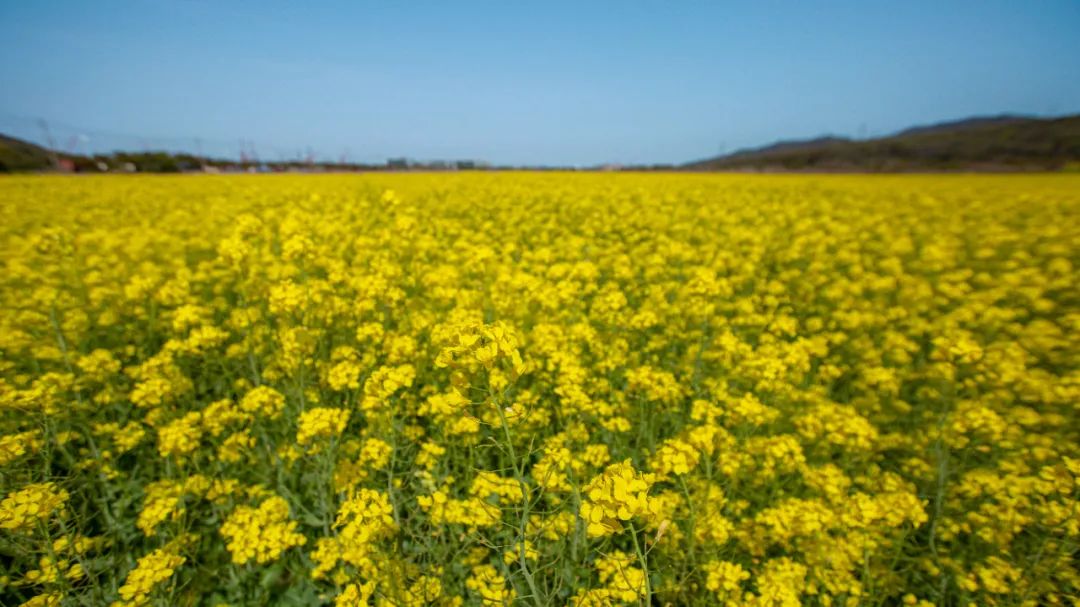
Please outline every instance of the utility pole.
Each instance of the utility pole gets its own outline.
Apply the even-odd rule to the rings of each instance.
[[[60,170],[61,168],[60,160],[56,151],[56,145],[50,131],[47,123],[44,118],[38,118],[38,125],[42,131],[55,169]]]

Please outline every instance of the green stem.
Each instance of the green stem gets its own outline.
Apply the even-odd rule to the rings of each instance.
[[[643,552],[640,547],[637,536],[637,531],[632,522],[628,523],[636,555],[637,555],[644,574],[644,597],[643,604],[647,605],[651,604],[651,588],[650,577],[647,560],[647,553]]]
[[[695,556],[696,546],[696,522],[697,515],[690,492],[683,475],[678,475],[680,486],[686,499],[689,512],[689,532],[688,542],[689,546],[688,551],[688,555],[692,566],[696,566]]]
[[[529,513],[529,499],[528,486],[525,481],[523,471],[519,466],[519,462],[517,458],[508,424],[504,413],[499,403],[494,403],[506,438],[508,448],[512,462],[512,468],[521,490],[523,503],[521,516],[518,530],[518,561],[533,598],[533,602],[537,605],[543,605],[533,577],[527,565],[525,540],[526,540],[526,530]]]

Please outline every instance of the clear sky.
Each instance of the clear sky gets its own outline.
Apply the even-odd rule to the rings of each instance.
[[[787,138],[811,137],[827,133],[853,136],[883,134],[914,125],[981,114],[1016,113],[1055,115],[1080,112],[1080,1],[769,1],[465,2],[146,1],[0,1],[0,129],[41,140],[44,132],[33,119],[46,118],[54,137],[92,151],[110,147],[201,148],[207,153],[237,156],[241,139],[253,141],[257,153],[266,158],[293,157],[309,149],[323,157],[379,162],[390,156],[483,159],[498,163],[682,162]]]

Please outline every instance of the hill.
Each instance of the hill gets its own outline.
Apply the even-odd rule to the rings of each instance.
[[[889,136],[866,140],[858,140],[829,136],[809,140],[780,142],[765,147],[738,151],[728,155],[689,163],[680,167],[688,170],[864,172],[947,171],[1030,171],[1059,170],[1080,161],[1080,115],[1047,119],[1004,115],[991,117],[979,117],[925,126],[913,127]]]
[[[1006,115],[966,119],[910,128],[885,137],[863,140],[826,136],[805,140],[783,141],[759,148],[740,150],[730,154],[673,167],[669,165],[619,167],[625,170],[665,170],[795,172],[1044,171],[1080,168],[1080,115],[1057,118],[1036,118]],[[328,170],[332,171],[473,168],[487,168],[471,163],[412,165],[392,160],[385,166],[319,162],[239,162],[223,159],[199,158],[189,154],[160,152],[115,152],[104,155],[84,156],[53,152],[39,145],[0,134],[0,172],[35,172],[56,170],[59,161],[61,170],[84,172],[110,171],[181,172],[205,170],[246,171]]]
[[[0,172],[15,172],[48,170],[54,167],[53,157],[50,151],[43,147],[24,141],[0,134]]]
[[[116,151],[104,154],[84,155],[51,151],[44,147],[0,133],[0,173],[25,172],[49,172],[53,171],[86,173],[103,172],[175,173],[182,172],[339,172],[393,170],[486,170],[490,168],[487,163],[474,160],[434,161],[417,162],[407,159],[389,159],[385,165],[326,161],[304,160],[263,161],[247,159],[239,160],[196,156],[189,153],[161,151]]]

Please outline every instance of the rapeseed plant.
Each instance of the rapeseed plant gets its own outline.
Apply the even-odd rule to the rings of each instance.
[[[1080,597],[1080,424],[1080,180],[1072,176],[767,176],[483,173],[340,176],[189,176],[7,177],[0,187],[0,605],[745,605],[1063,605]]]

